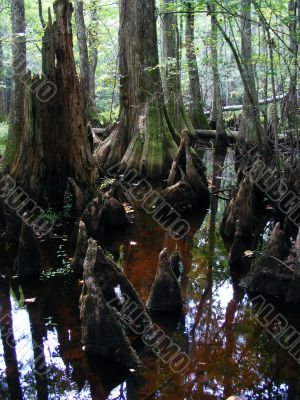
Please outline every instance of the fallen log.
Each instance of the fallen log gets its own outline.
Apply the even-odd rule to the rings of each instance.
[[[243,109],[243,104],[238,104],[240,105],[232,105],[223,107],[223,112],[238,111],[244,110]],[[270,104],[274,102],[274,98],[272,97],[260,100],[259,101],[259,105],[265,105]],[[288,93],[285,94],[276,96],[275,100],[277,101],[281,101],[286,99],[289,95]],[[210,110],[206,110],[204,114],[206,115],[210,115],[211,111]]]

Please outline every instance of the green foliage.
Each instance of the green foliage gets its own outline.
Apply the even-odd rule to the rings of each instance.
[[[105,191],[110,188],[112,184],[114,181],[114,179],[109,178],[105,178],[102,183],[100,187],[100,190]]]
[[[72,194],[68,193],[67,193],[65,197],[65,199],[63,207],[63,215],[64,219],[69,220],[71,217],[72,215],[71,211],[72,213],[73,202],[73,198]]]
[[[63,277],[72,275],[73,273],[68,255],[64,247],[64,245],[60,245],[58,250],[57,253],[57,257],[62,260],[61,261],[62,266],[60,268],[47,270],[42,272],[41,277],[43,279],[50,279],[59,277]]]
[[[113,108],[112,110],[100,112],[99,116],[99,120],[100,124],[105,126],[116,121],[118,118],[119,112],[119,108],[117,107],[118,108]]]
[[[53,222],[55,225],[61,218],[61,214],[56,212],[57,211],[54,211],[52,207],[49,206],[46,210],[45,214],[46,216],[46,217],[50,218]]]
[[[5,149],[8,135],[8,128],[9,130],[8,122],[6,121],[2,121],[4,122],[0,122],[0,154],[4,154]]]

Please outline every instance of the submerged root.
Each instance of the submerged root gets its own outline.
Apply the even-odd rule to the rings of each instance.
[[[166,248],[159,254],[159,262],[155,280],[151,289],[149,297],[147,301],[147,308],[152,312],[177,312],[181,311],[183,303],[182,298],[181,289],[176,277],[172,269],[171,260],[168,252]]]
[[[120,323],[119,322],[112,308],[107,304],[97,279],[94,273],[94,267],[96,263],[97,255],[97,244],[94,240],[89,240],[88,248],[84,264],[84,284],[80,301],[80,310],[82,333],[82,343],[88,353],[96,356],[100,356],[106,358],[112,358],[126,368],[135,368],[139,366],[140,362],[136,353],[131,346]]]
[[[19,243],[19,248],[18,255],[16,260],[15,265],[17,272],[19,278],[37,277],[40,275],[42,264],[42,259],[40,250],[38,242],[33,231],[27,224],[23,223]]]
[[[299,302],[300,296],[298,295],[300,286],[299,274],[300,256],[300,232],[293,247],[285,232],[280,229],[280,225],[278,222],[272,232],[268,245],[261,258],[257,260],[253,269],[246,278],[247,285],[250,291],[257,292],[266,293],[273,296],[282,298],[289,302]]]
[[[167,187],[161,194],[170,205],[180,212],[185,212],[201,208],[203,210],[208,209],[210,202],[210,193],[209,193],[207,180],[205,174],[205,168],[200,159],[196,155],[192,155],[187,135],[184,135],[184,139],[182,139],[178,153],[172,164],[167,183]]]
[[[80,221],[78,229],[78,232],[76,248],[74,256],[72,260],[71,265],[72,268],[75,273],[82,274],[83,270],[84,261],[85,259],[88,246],[88,237],[86,227],[83,221]]]
[[[83,213],[81,219],[84,223],[86,227],[88,237],[91,237],[96,240],[102,240],[104,236],[106,231],[114,227],[127,227],[130,223],[123,206],[118,200],[108,195],[100,195],[96,198],[90,203],[87,207]]]
[[[116,264],[105,255],[101,247],[98,248],[94,271],[103,294],[107,302],[118,310],[122,309],[122,313],[124,312],[126,320],[130,321],[130,326],[132,326],[134,332],[143,332],[147,329],[151,328],[152,322],[147,312],[136,291],[123,272]],[[116,293],[117,287],[119,290],[123,299],[118,297]]]

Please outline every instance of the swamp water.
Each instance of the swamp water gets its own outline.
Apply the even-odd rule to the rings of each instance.
[[[184,271],[181,280],[184,302],[183,314],[177,318],[164,318],[157,322],[190,359],[189,367],[184,373],[176,374],[148,348],[140,344],[136,347],[142,363],[142,369],[128,372],[120,370],[111,363],[87,357],[82,349],[78,302],[82,283],[67,272],[67,244],[57,240],[44,245],[45,267],[59,267],[58,272],[48,272],[39,284],[20,284],[15,280],[10,287],[0,277],[0,317],[2,328],[0,347],[0,399],[25,400],[38,399],[148,400],[152,399],[173,400],[200,400],[225,399],[236,394],[243,399],[300,399],[299,365],[280,346],[257,321],[253,308],[244,289],[239,284],[239,275],[228,268],[228,253],[218,232],[219,223],[224,207],[224,201],[220,199],[216,216],[210,214],[192,221],[190,235],[178,243],[172,239],[149,216],[138,214],[124,236],[107,238],[106,248],[118,263],[138,292],[142,300],[146,301],[155,276],[160,251],[165,247],[172,251],[178,248],[181,252]],[[278,308],[295,328],[300,330],[300,313],[278,304]],[[222,186],[232,185],[232,166],[224,170]],[[34,374],[34,360],[41,365],[42,374]]]

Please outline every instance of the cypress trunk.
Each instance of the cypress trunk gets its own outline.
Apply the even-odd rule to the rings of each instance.
[[[196,54],[195,43],[194,31],[195,27],[195,20],[192,5],[193,4],[189,2],[187,5],[186,30],[186,56],[188,65],[189,83],[189,93],[190,97],[189,104],[189,115],[192,123],[195,129],[208,129],[209,127],[207,119],[204,113],[199,74]]]
[[[74,5],[76,25],[77,37],[80,59],[80,63],[81,79],[80,81],[82,89],[83,94],[86,113],[87,113],[87,109],[89,101],[89,61],[87,41],[87,37],[84,18],[83,5],[83,0],[75,0]]]
[[[19,151],[12,168],[12,175],[18,183],[42,205],[48,204],[60,210],[64,202],[64,195],[69,178],[73,178],[81,193],[83,206],[89,201],[94,191],[95,171],[94,164],[89,145],[84,107],[74,61],[72,37],[71,17],[73,9],[68,0],[57,0],[54,4],[56,19],[54,23],[49,19],[43,41],[43,78],[34,77],[27,86],[26,99],[26,121]]]
[[[120,112],[119,121],[112,130],[110,135],[102,144],[97,153],[97,159],[100,167],[105,169],[117,164],[121,163],[130,168],[134,168],[141,174],[145,175],[154,180],[160,180],[167,176],[177,150],[176,135],[169,123],[164,104],[159,66],[155,12],[155,0],[120,0],[120,30],[119,41],[120,45],[119,52],[120,63],[119,67],[120,79]]]
[[[1,31],[0,34],[0,122],[4,120],[5,119],[7,114],[6,97],[5,79],[4,66],[4,58],[2,41],[3,39],[3,35]]]
[[[4,161],[6,169],[8,170],[17,153],[24,127],[24,107],[25,89],[24,76],[26,73],[26,38],[25,33],[26,29],[25,20],[25,15],[24,0],[11,0],[11,14],[13,41],[12,48],[13,60],[12,93],[10,115],[10,124],[5,156],[5,160]]]
[[[244,71],[247,82],[252,95],[252,101],[247,90],[244,94],[243,105],[243,112],[242,114],[239,128],[241,139],[255,142],[257,137],[256,128],[256,123],[254,118],[255,114],[259,112],[258,101],[253,64],[252,59],[252,38],[251,9],[251,0],[242,0],[243,17],[241,20],[241,53]],[[252,103],[254,99],[255,104]]]
[[[176,13],[168,12],[170,6],[174,5],[174,0],[164,0],[162,8],[161,27],[162,49],[162,68],[163,88],[168,114],[173,125],[177,132],[181,132],[186,129],[193,137],[195,134],[192,123],[187,114],[184,106],[181,89],[180,55],[179,48],[179,36],[177,16]]]
[[[92,1],[91,19],[91,23],[89,27],[89,41],[88,39],[89,45],[89,116],[91,117],[95,116],[97,111],[96,106],[96,91],[95,82],[96,72],[98,61],[98,35],[96,27],[97,27],[97,0]]]

